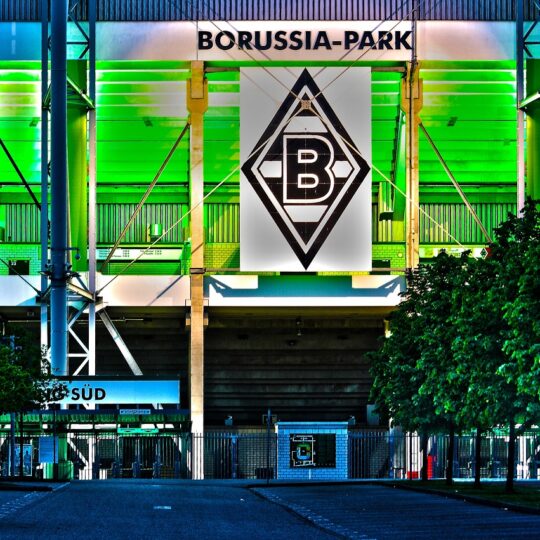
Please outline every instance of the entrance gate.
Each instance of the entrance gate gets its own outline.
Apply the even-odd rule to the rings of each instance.
[[[68,459],[74,463],[74,477],[81,480],[117,478],[189,478],[190,436],[185,433],[157,433],[149,435],[99,432],[93,433],[72,432],[68,434]]]

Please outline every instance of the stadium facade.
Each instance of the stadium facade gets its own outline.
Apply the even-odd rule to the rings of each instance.
[[[0,5],[0,311],[4,336],[22,326],[48,347],[54,373],[68,379],[71,392],[61,405],[69,410],[175,410],[198,433],[232,423],[236,427],[261,426],[268,410],[281,421],[339,421],[354,418],[358,426],[378,425],[369,405],[370,375],[365,353],[374,348],[404,286],[404,272],[444,250],[454,253],[469,249],[481,257],[495,227],[539,189],[537,166],[538,67],[535,59],[536,5],[526,0],[310,1],[70,1],[7,0]]]

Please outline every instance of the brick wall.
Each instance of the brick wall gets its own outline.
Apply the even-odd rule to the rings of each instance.
[[[405,256],[405,243],[381,243],[379,244],[373,244],[372,253],[372,260],[390,260],[390,268],[405,268],[406,263]],[[392,272],[393,275],[400,272]]]
[[[205,267],[213,269],[238,269],[240,266],[240,250],[239,243],[209,243],[205,245]]]
[[[1,243],[0,246],[0,258],[7,263],[10,260],[30,260],[30,275],[37,275],[41,270],[40,245],[16,244]],[[0,275],[8,275],[9,273],[8,267],[3,262],[0,266]]]
[[[346,422],[277,422],[278,447],[277,478],[284,480],[343,480],[348,478],[348,427]],[[336,443],[335,467],[318,468],[314,467],[291,467],[290,460],[290,435],[295,434],[311,434],[315,436],[323,434],[334,434]]]
[[[238,243],[210,243],[205,245],[205,267],[215,269],[238,269],[240,265],[240,247]],[[17,244],[1,243],[0,248],[0,258],[6,261],[17,259],[30,259],[30,275],[37,275],[41,269],[40,246],[36,244]],[[405,264],[405,248],[403,244],[373,244],[373,259],[380,260],[390,260],[390,266],[394,268],[403,268]],[[183,273],[188,274],[190,264],[189,251],[185,248],[181,268]],[[8,275],[8,268],[1,263],[0,268],[0,275]],[[350,275],[350,272],[335,272],[323,274],[327,275]]]

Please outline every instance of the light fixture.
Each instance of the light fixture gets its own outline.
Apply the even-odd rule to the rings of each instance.
[[[302,320],[299,316],[296,320],[297,334],[298,338],[302,336]]]

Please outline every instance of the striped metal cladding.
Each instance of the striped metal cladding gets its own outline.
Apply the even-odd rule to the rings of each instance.
[[[40,3],[41,5],[41,0],[5,0],[0,2],[0,21],[36,21],[40,20],[41,14]]]
[[[421,212],[420,217],[420,240],[421,244],[455,243],[448,233],[464,244],[484,244],[486,240],[465,205],[461,203],[421,203],[420,208],[447,231],[446,233]],[[210,203],[204,206],[205,222],[205,242],[210,243],[239,243],[239,203]],[[152,203],[144,206],[127,234],[123,243],[148,245],[147,228],[151,223],[161,223],[164,231],[176,222],[188,209],[187,205],[163,203],[159,204]],[[39,243],[39,212],[36,206],[28,203],[22,204],[6,204],[6,243]],[[99,244],[113,244],[135,208],[135,204],[106,203],[97,205],[97,240]],[[507,218],[509,212],[516,213],[516,205],[512,203],[473,203],[472,205],[491,236],[498,225]],[[372,237],[374,243],[392,242],[392,220],[378,220],[378,206],[375,202],[372,206]],[[159,244],[173,244],[182,243],[184,227],[178,225]]]
[[[36,205],[27,203],[6,204],[6,224],[5,241],[8,243],[40,243],[40,212]]]
[[[372,203],[372,209],[371,216],[372,218],[371,222],[372,226],[372,241],[375,243],[393,242],[393,237],[392,233],[393,223],[391,219],[379,219],[379,203]]]
[[[437,226],[421,212],[420,217],[420,243],[426,244],[439,243],[454,243],[453,239],[446,233],[449,233],[460,242],[466,244],[483,244],[487,241],[465,205],[461,203],[452,204],[448,203],[421,203],[420,208],[446,230]],[[491,236],[500,223],[508,218],[508,212],[516,213],[516,205],[512,203],[472,203],[473,208]]]
[[[112,262],[107,264],[101,271],[104,275],[115,275],[121,273],[127,275],[181,275],[183,274],[181,261],[139,261],[126,269],[127,263],[125,260],[121,262]]]
[[[161,224],[164,232],[181,218],[187,211],[187,205],[164,203],[162,204],[145,204],[136,218],[133,224],[127,232],[123,240],[122,244],[149,244],[147,233],[150,224]],[[105,203],[97,205],[97,244],[114,244],[136,207],[136,203],[130,204]],[[160,245],[183,243],[183,228],[181,224],[172,229],[160,242]]]
[[[240,240],[239,235],[240,228],[239,221],[240,212],[239,211],[239,204],[235,203],[209,203],[204,206],[205,238],[205,242],[210,243],[239,243]]]
[[[210,20],[398,20],[410,18],[414,5],[418,5],[418,20],[464,20],[509,21],[514,20],[517,0],[339,0],[268,0],[262,1],[248,0],[96,0],[97,15],[98,21],[155,21]],[[0,21],[39,21],[41,0],[4,0],[0,5]],[[74,14],[78,20],[85,20],[87,16],[87,0],[71,1],[71,5],[75,4]],[[538,12],[533,0],[524,0],[525,19],[533,20]]]

